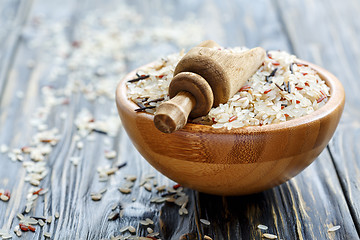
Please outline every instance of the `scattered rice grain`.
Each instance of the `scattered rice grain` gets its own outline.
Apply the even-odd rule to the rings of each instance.
[[[78,149],[82,149],[84,147],[84,143],[80,141],[76,143],[78,144],[76,145]]]
[[[166,189],[166,185],[160,185],[162,186],[157,186],[156,189],[158,192],[161,192],[165,190]]]
[[[123,217],[125,213],[124,209],[120,210],[120,213],[119,214],[121,219]]]
[[[147,220],[145,221],[152,225],[153,224],[154,224],[153,220],[149,218],[144,219]]]
[[[52,221],[52,216],[49,216],[48,218],[47,216],[46,223],[50,224]]]
[[[95,193],[91,195],[91,199],[94,201],[98,201],[102,199],[102,194],[98,193]]]
[[[1,236],[3,240],[4,239],[10,239],[13,237],[8,233],[6,233]]]
[[[42,228],[45,224],[45,223],[42,219],[40,219],[39,218],[38,223]]]
[[[108,159],[114,159],[117,155],[116,151],[112,150],[113,151],[109,151],[105,152],[105,157]]]
[[[271,239],[277,239],[277,236],[273,234],[268,233],[264,233],[263,236],[264,238]]]
[[[131,193],[131,189],[129,188],[124,188],[120,187],[119,190],[121,193],[127,194]]]
[[[122,233],[128,230],[129,226],[126,226],[124,227],[119,230],[120,232],[121,233]]]
[[[340,229],[342,227],[339,225],[335,225],[337,226],[334,226],[328,229],[328,232],[334,232]]]
[[[108,170],[106,172],[107,175],[111,175],[115,173],[118,169],[117,167],[112,167],[114,168],[111,168]]]
[[[145,220],[141,220],[140,219],[139,224],[146,226],[150,224]]]
[[[153,181],[153,185],[155,188],[158,184],[157,180],[155,178]]]
[[[150,192],[152,191],[152,185],[148,183],[145,183],[144,186],[145,189]]]
[[[34,219],[36,218],[26,216],[18,222],[22,223],[20,224],[30,225],[34,225],[38,224],[38,220]]]
[[[117,203],[113,204],[113,206],[111,208],[111,210],[115,210],[116,208],[120,206],[120,204],[118,203]]]
[[[137,180],[137,176],[133,175],[128,175],[130,176],[126,176],[125,178],[128,182],[129,181],[133,182]]]
[[[205,219],[200,219],[200,222],[206,225],[210,225],[210,221],[209,221]]]
[[[264,225],[260,224],[256,227],[259,229],[264,230],[268,230],[268,227]]]
[[[29,213],[31,211],[32,207],[32,203],[31,202],[27,204],[26,203],[25,212],[25,213]]]
[[[128,229],[129,232],[134,233],[136,232],[136,230],[133,226],[129,226]]]
[[[4,153],[8,152],[9,148],[6,144],[2,144],[0,147],[0,153]]]
[[[186,208],[182,207],[181,207],[178,212],[180,216],[181,215],[187,215],[188,214],[188,210]]]
[[[5,202],[7,202],[9,199],[9,197],[5,195],[2,194],[0,197],[1,200]]]
[[[120,215],[119,214],[118,212],[114,212],[112,213],[108,216],[108,220],[112,220],[111,221],[118,219]]]
[[[14,234],[15,233],[17,237],[21,237],[22,236],[22,232],[19,230],[14,230]],[[17,227],[18,227],[18,226],[17,225]]]
[[[40,182],[40,181],[36,179],[32,179],[29,181],[31,185],[35,186],[39,186]]]
[[[52,236],[50,232],[44,232],[43,235],[45,238],[51,238],[51,236]]]
[[[155,237],[160,235],[160,233],[158,232],[154,232],[149,234],[148,233],[148,237]]]

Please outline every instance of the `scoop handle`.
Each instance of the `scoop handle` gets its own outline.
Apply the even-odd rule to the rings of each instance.
[[[180,129],[186,125],[190,112],[197,106],[196,112],[200,111],[201,115],[206,114],[211,108],[213,104],[213,94],[210,86],[205,79],[198,75],[190,72],[184,72],[174,76],[174,77],[169,87],[170,95],[171,99],[161,104],[157,109],[154,119],[154,123],[157,129],[165,133],[171,133]],[[220,47],[217,43],[211,40],[205,40],[196,47],[209,48]]]
[[[180,91],[176,96],[169,100],[161,104],[158,108],[154,117],[154,121],[156,128],[165,133],[171,133],[177,130],[182,128],[186,125],[188,117],[190,113],[195,106],[196,105],[196,101],[194,97],[191,93],[184,91]]]

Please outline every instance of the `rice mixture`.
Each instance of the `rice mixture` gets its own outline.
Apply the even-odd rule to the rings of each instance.
[[[268,124],[282,122],[303,116],[311,113],[325,104],[329,96],[329,88],[326,84],[315,71],[306,65],[296,63],[296,57],[285,52],[279,51],[269,51],[262,66],[258,70],[234,96],[226,103],[214,108],[205,116],[191,120],[191,122],[203,124],[209,124],[216,128],[226,127],[227,129]],[[140,69],[134,79],[127,82],[128,92],[127,90],[128,98],[134,101],[139,107],[138,111],[145,111],[149,113],[155,113],[157,107],[164,101],[168,100],[168,87],[173,77],[173,73],[176,66],[184,54],[183,51],[177,54],[170,55],[162,59],[153,65]],[[235,48],[231,49],[221,49],[221,51],[239,52],[247,50],[246,48]]]

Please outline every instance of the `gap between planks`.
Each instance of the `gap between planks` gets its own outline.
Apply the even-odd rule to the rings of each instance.
[[[327,145],[326,150],[329,154],[334,169],[336,173],[337,181],[339,182],[341,189],[343,195],[347,204],[347,208],[348,208],[357,233],[360,239],[360,223],[359,219],[357,219],[354,207],[352,205],[351,200],[347,194],[346,193],[346,187],[342,181],[341,180],[341,175],[338,170],[336,166],[334,157],[330,149],[329,145]],[[283,11],[280,7],[280,3],[279,0],[275,0],[275,6],[276,10],[278,13],[277,15],[279,20],[288,40],[288,43],[292,52],[297,55],[298,52],[292,39],[291,36],[296,34],[291,34],[291,28],[288,27],[285,21]],[[345,59],[347,58],[342,57]]]
[[[346,187],[342,181],[341,182],[340,174],[336,166],[334,157],[330,149],[329,145],[327,145],[326,149],[328,152],[330,156],[331,161],[335,170],[339,183],[348,208],[356,229],[359,238],[360,240],[360,222],[356,217],[355,209],[352,206],[351,201],[346,193]]]

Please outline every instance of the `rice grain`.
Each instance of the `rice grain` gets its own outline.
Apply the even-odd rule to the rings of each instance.
[[[51,238],[51,236],[52,236],[50,232],[44,232],[43,235],[45,238]]]
[[[337,226],[334,226],[328,229],[328,232],[334,232],[340,229],[342,227],[339,225],[335,225]]]
[[[264,230],[268,230],[268,227],[264,225],[260,224],[256,227],[259,229]]]
[[[128,229],[129,232],[134,233],[136,232],[136,230],[133,226],[129,226]]]
[[[210,225],[210,221],[209,221],[205,219],[200,219],[200,222],[204,224],[204,225],[208,225],[209,226]]]
[[[269,239],[277,239],[277,236],[273,234],[268,233],[264,233],[263,236],[264,238]]]
[[[124,188],[120,187],[119,190],[121,193],[126,194],[127,194],[131,193],[131,189],[129,188]]]

